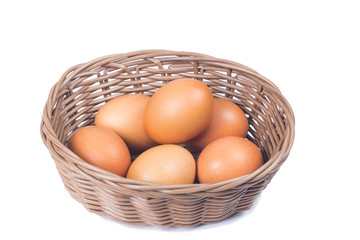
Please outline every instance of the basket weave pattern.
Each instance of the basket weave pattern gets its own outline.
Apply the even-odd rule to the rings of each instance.
[[[84,205],[87,210],[123,223],[160,226],[192,226],[219,221],[251,207],[256,198],[267,185],[288,156],[294,140],[294,115],[290,106],[277,87],[270,81],[248,67],[234,62],[197,53],[160,50],[145,50],[102,57],[86,63],[77,65],[67,70],[51,90],[44,109],[41,125],[41,133],[43,141],[52,156],[65,187],[72,197]],[[243,109],[248,118],[250,126],[247,138],[254,142],[261,150],[266,163],[254,173],[238,178],[214,184],[165,185],[123,178],[86,163],[65,146],[70,136],[77,128],[93,124],[96,113],[104,103],[120,95],[133,93],[151,95],[164,84],[180,77],[189,77],[203,81],[211,90],[215,97],[227,99],[235,103]]]

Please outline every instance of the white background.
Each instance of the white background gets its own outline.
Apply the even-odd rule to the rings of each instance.
[[[1,115],[0,216],[0,239],[232,239],[348,239],[359,239],[359,171],[360,167],[359,146],[359,107],[360,57],[360,9],[356,1],[271,1],[157,1],[33,1],[1,1],[0,6],[1,35],[0,40]],[[292,106],[296,117],[296,136],[291,154],[278,173],[261,195],[252,209],[221,222],[188,229],[171,228],[163,229],[149,226],[137,227],[118,223],[90,213],[80,204],[71,198],[63,186],[54,163],[40,138],[40,125],[43,107],[51,87],[68,67],[105,55],[152,48],[174,50],[194,51],[239,62],[252,68],[271,80],[279,87]]]

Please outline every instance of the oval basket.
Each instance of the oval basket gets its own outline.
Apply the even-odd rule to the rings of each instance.
[[[123,223],[144,225],[189,227],[222,220],[238,212],[248,210],[279,169],[288,156],[294,140],[294,116],[291,107],[280,91],[273,83],[250,68],[235,62],[197,53],[160,50],[144,50],[102,57],[86,63],[77,65],[67,70],[51,90],[43,112],[41,127],[42,138],[54,161],[65,187],[73,198],[83,204],[88,211],[99,214]],[[104,103],[120,95],[127,94],[142,94],[151,95],[159,89],[162,85],[180,77],[190,77],[204,82],[213,92],[214,97],[227,99],[239,105],[247,115],[250,125],[247,138],[255,143],[261,150],[266,162],[259,170],[249,175],[214,184],[165,185],[123,178],[86,163],[66,147],[67,140],[77,128],[93,124],[96,113]]]

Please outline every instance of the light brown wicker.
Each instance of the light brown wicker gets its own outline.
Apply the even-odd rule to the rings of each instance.
[[[65,187],[73,198],[83,204],[87,210],[123,223],[160,226],[192,226],[219,221],[241,211],[249,209],[257,197],[267,185],[288,156],[294,140],[294,115],[290,106],[277,87],[270,81],[253,70],[238,63],[197,53],[160,50],[145,50],[102,57],[86,63],[77,65],[67,70],[51,90],[44,109],[41,125],[41,133],[43,141],[52,156]],[[228,99],[239,105],[248,116],[250,127],[247,137],[259,146],[266,162],[262,167],[252,174],[223,182],[212,184],[166,185],[123,178],[100,169],[85,162],[67,148],[65,144],[73,132],[79,127],[93,124],[95,114],[104,103],[120,95],[134,93],[151,95],[167,82],[180,77],[188,77],[200,80],[207,84],[215,97]]]

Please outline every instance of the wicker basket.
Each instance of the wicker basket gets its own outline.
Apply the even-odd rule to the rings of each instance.
[[[160,226],[192,226],[219,221],[241,211],[249,209],[257,197],[267,185],[288,156],[294,140],[294,115],[290,106],[277,87],[270,81],[246,66],[230,61],[192,52],[179,52],[163,50],[145,50],[102,57],[86,63],[77,65],[67,70],[51,90],[44,109],[41,125],[41,133],[43,141],[52,156],[65,187],[73,198],[83,204],[87,210],[123,223]],[[133,93],[151,95],[164,84],[179,77],[188,77],[200,80],[207,84],[215,97],[231,100],[242,108],[247,115],[250,125],[247,138],[254,142],[260,147],[266,163],[254,173],[245,176],[214,184],[165,185],[123,178],[88,164],[64,146],[74,130],[82,126],[92,125],[98,109],[106,102],[120,95]]]

